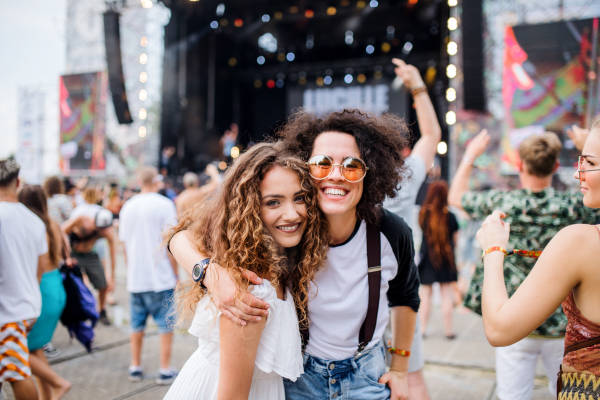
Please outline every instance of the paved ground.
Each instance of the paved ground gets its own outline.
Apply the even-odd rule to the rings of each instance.
[[[162,399],[169,388],[155,385],[158,363],[158,336],[151,322],[143,350],[143,360],[146,376],[142,382],[132,383],[127,380],[127,371],[129,363],[128,308],[125,280],[125,270],[123,260],[118,260],[116,297],[119,304],[108,311],[115,323],[111,327],[99,326],[96,331],[95,351],[88,355],[79,343],[70,339],[65,328],[59,324],[52,343],[62,351],[59,357],[51,360],[53,367],[59,374],[72,382],[73,388],[64,399],[87,399],[142,399],[147,400]],[[425,340],[426,366],[424,372],[431,398],[435,400],[493,400],[495,395],[494,350],[486,341],[481,318],[473,314],[455,314],[456,340],[449,341],[444,338],[439,310],[435,309],[432,315],[428,334]],[[179,370],[196,348],[198,342],[186,332],[178,332],[174,338],[172,365]],[[554,398],[547,389],[547,382],[542,368],[538,366],[538,375],[533,400],[550,400]],[[4,393],[8,399],[14,399],[10,386],[5,384]]]

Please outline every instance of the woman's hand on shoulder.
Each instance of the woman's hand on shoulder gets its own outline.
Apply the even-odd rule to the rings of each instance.
[[[257,322],[261,321],[261,316],[267,316],[269,305],[264,301],[257,298],[250,293],[243,293],[239,295],[235,284],[231,278],[221,266],[215,263],[211,263],[209,270],[210,279],[207,285],[212,297],[213,301],[224,316],[233,322],[239,325],[246,325],[246,321],[253,322]],[[261,284],[263,280],[254,273],[241,268],[243,277],[255,284]]]
[[[487,250],[491,247],[502,247],[506,249],[510,233],[510,224],[503,221],[502,218],[507,217],[501,210],[495,210],[491,215],[486,218],[481,227],[477,233],[476,237],[483,251]]]

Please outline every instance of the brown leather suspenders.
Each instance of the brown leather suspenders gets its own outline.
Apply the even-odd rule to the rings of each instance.
[[[368,291],[369,293],[367,315],[359,331],[359,342],[356,357],[360,356],[373,337],[377,322],[378,311],[380,299],[381,283],[381,244],[380,229],[379,225],[367,223],[367,247],[368,267],[367,271],[368,279]],[[309,339],[309,333],[308,326],[300,328],[302,340],[302,350],[304,351]]]

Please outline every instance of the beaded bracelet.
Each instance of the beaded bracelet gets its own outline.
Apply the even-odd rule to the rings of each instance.
[[[391,354],[395,354],[399,355],[403,357],[410,357],[411,352],[409,351],[398,349],[397,349],[393,347],[389,347],[388,350]]]
[[[409,91],[411,92],[412,97],[415,97],[420,94],[423,93],[427,92],[427,88],[424,84],[423,86],[420,86]]]

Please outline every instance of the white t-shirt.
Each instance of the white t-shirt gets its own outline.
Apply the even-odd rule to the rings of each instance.
[[[164,229],[176,223],[176,209],[173,201],[157,193],[147,193],[136,195],[127,201],[122,208],[119,215],[119,238],[125,245],[127,260],[127,288],[130,293],[153,292],[158,292],[174,288],[176,284],[176,278],[168,257],[166,248],[161,246],[163,241],[162,234]]]
[[[383,207],[403,218],[414,232],[416,222],[414,212],[413,212],[419,190],[426,178],[427,174],[427,170],[425,163],[421,157],[414,155],[410,155],[406,160],[405,180],[402,185],[395,198],[386,198],[383,204]]]
[[[309,336],[306,353],[315,357],[330,360],[343,360],[354,356],[358,348],[359,331],[365,319],[368,306],[368,293],[366,229],[366,222],[357,223],[357,228],[348,240],[340,245],[330,247],[327,256],[326,266],[315,277],[316,288],[312,287],[310,301],[308,306],[310,323]],[[381,221],[381,288],[377,324],[372,340],[366,348],[370,348],[380,341],[389,320],[389,307],[408,306],[417,311],[420,302],[418,294],[419,283],[418,272],[414,263],[414,250],[411,230],[403,220],[385,209]]]
[[[95,219],[97,213],[104,208],[96,204],[91,204],[85,203],[75,207],[70,216],[69,219],[74,219],[82,215],[88,216]]]
[[[39,317],[41,310],[41,296],[39,284],[37,279],[38,257],[48,252],[48,246],[45,226],[42,220],[21,203],[5,202],[0,202],[0,326],[10,322],[15,322]]]

